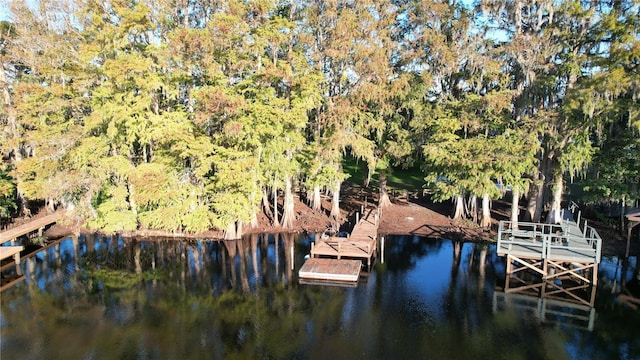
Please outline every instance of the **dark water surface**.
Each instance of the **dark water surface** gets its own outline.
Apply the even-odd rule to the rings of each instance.
[[[92,237],[68,238],[24,261],[21,266],[27,278],[1,294],[0,331],[0,359],[632,359],[640,358],[640,312],[625,304],[624,289],[637,285],[638,272],[635,257],[627,263],[604,257],[594,307],[579,304],[579,298],[589,299],[590,290],[579,291],[562,301],[520,294],[504,294],[504,260],[496,256],[494,246],[408,236],[387,237],[384,264],[379,263],[355,288],[299,284],[297,274],[313,239],[296,235],[263,236],[248,237],[240,241],[142,241]]]

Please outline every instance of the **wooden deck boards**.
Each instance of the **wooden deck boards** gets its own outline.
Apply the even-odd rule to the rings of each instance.
[[[378,227],[377,222],[377,216],[375,212],[371,210],[364,218],[355,225],[353,229],[351,234],[350,239],[358,241],[361,240],[376,240]]]
[[[571,239],[564,243],[560,242],[550,244],[546,258],[556,261],[579,262],[594,262],[596,257],[596,250],[584,240],[576,238],[577,239]],[[519,242],[517,243],[501,243],[497,250],[498,256],[503,256],[509,254],[520,257],[535,259],[543,259],[543,246],[542,242]]]
[[[16,227],[0,232],[0,244],[13,240],[21,236],[42,228],[48,225],[55,223],[62,218],[63,214],[61,211],[58,211],[40,218],[36,218],[26,223]]]
[[[19,257],[19,253],[25,248],[22,246],[0,246],[0,261],[8,258],[12,256],[14,256],[16,263],[20,264]],[[17,257],[14,255],[18,255]]]
[[[340,237],[331,237],[327,239],[316,241],[311,250],[311,257],[322,256],[326,256],[340,259],[344,257],[370,260],[375,255],[377,240],[377,230],[378,226],[377,217],[377,211],[369,208],[367,214],[354,226],[353,230],[348,238]]]
[[[586,234],[573,222],[566,221],[561,225],[537,224],[528,224],[525,229],[533,225],[536,230],[514,230],[506,228],[500,228],[497,250],[499,256],[511,255],[523,258],[534,259],[546,259],[554,261],[589,263],[599,263],[601,240],[597,234]]]
[[[353,258],[368,259],[373,255],[375,248],[375,240],[354,240],[351,238],[345,238],[331,237],[328,239],[319,241],[311,248],[311,257],[324,256],[334,257],[340,259],[344,257]]]
[[[510,221],[500,221],[498,232],[497,247],[497,255],[506,257],[506,269],[507,283],[510,277],[515,276],[522,271],[531,273],[545,281],[560,280],[564,277],[568,277],[583,284],[592,285],[597,285],[597,271],[601,255],[602,240],[595,229],[587,225],[585,221],[581,230],[579,223],[573,222],[572,217],[563,217],[562,222],[555,224],[520,222],[516,228]]]
[[[342,237],[330,237],[326,239],[319,239],[312,245],[310,253],[311,258],[307,260],[300,270],[299,275],[301,283],[326,284],[333,282],[357,282],[363,265],[362,260],[366,260],[369,269],[373,258],[376,254],[377,241],[378,215],[377,210],[370,208],[365,216],[355,225],[351,234],[348,238]]]
[[[356,282],[359,277],[362,264],[360,260],[345,260],[318,258],[311,258],[307,260],[299,271],[299,276],[301,279],[322,280],[339,281]]]

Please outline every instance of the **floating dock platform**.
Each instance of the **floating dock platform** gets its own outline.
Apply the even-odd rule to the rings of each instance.
[[[339,282],[352,282],[354,283],[358,281],[362,264],[360,260],[335,259],[319,258],[309,258],[303,265],[299,271],[299,279],[304,280]]]

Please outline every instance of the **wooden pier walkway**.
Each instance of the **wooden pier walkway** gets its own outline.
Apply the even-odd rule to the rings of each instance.
[[[1,270],[4,271],[7,267],[12,265],[11,261],[5,262],[3,261],[13,256],[13,264],[15,264],[15,268],[18,275],[17,279],[6,284],[3,283],[0,287],[0,291],[4,290],[24,277],[21,273],[20,262],[21,264],[21,253],[25,248],[22,246],[14,246],[15,240],[21,236],[26,235],[37,230],[40,236],[43,229],[47,226],[55,223],[62,218],[64,212],[58,211],[45,216],[33,219],[26,223],[10,229],[0,232],[0,254]],[[10,241],[10,246],[4,245]]]
[[[377,246],[378,212],[376,208],[368,208],[365,215],[354,227],[349,237],[329,237],[317,240],[312,244],[310,254],[311,258],[305,262],[299,272],[299,279],[335,281],[357,281],[363,260],[367,260],[367,270],[372,266],[372,259],[376,256]],[[353,269],[357,267],[358,271],[356,276]]]
[[[0,261],[4,260],[13,256],[16,267],[18,267],[20,263],[20,252],[25,249],[24,248],[23,246],[0,246]]]
[[[580,212],[575,222],[570,212],[564,210],[562,221],[557,224],[548,224],[524,222],[519,222],[516,229],[510,221],[501,221],[499,225],[497,245],[497,255],[506,257],[506,273],[508,277],[520,271],[529,271],[535,273],[543,280],[561,279],[567,276],[579,281],[592,284],[597,284],[597,270],[601,255],[602,240],[596,230],[585,222],[580,226]]]
[[[346,260],[319,258],[310,258],[305,263],[299,272],[299,278],[315,280],[329,280],[338,281],[357,282],[359,277],[362,264],[360,260]]]
[[[0,232],[0,245],[5,243],[9,241],[13,241],[19,237],[30,233],[37,230],[40,231],[47,226],[55,223],[61,219],[63,215],[63,211],[58,211],[39,218],[35,218],[26,223],[10,229]]]

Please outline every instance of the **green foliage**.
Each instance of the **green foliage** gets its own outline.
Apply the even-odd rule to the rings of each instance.
[[[96,217],[87,221],[87,227],[96,229],[100,229],[106,232],[112,232],[129,231],[137,229],[137,220],[135,215],[129,207],[127,200],[128,191],[123,185],[117,186],[104,187],[93,200],[92,206],[96,212]]]
[[[214,164],[214,174],[212,181],[207,190],[211,195],[210,205],[216,216],[214,226],[224,230],[228,224],[238,221],[249,222],[253,214],[257,212],[260,199],[257,195],[259,191],[259,183],[254,180],[258,178],[258,159],[247,152],[235,152],[220,148],[215,157]]]
[[[422,190],[424,186],[424,179],[425,175],[419,166],[414,166],[409,168],[399,167],[393,167],[392,171],[387,176],[387,185],[390,190],[406,190],[414,192],[418,192]],[[345,156],[342,162],[342,166],[348,177],[344,180],[353,184],[361,186],[365,181],[367,174],[366,164],[351,156]],[[378,186],[378,175],[374,174],[371,179],[370,186],[374,187]]]
[[[9,176],[8,172],[4,169],[0,169],[0,217],[9,217],[13,211],[17,209],[17,206],[15,202],[15,192],[16,186],[13,178]]]
[[[585,192],[584,200],[588,202],[595,203],[605,201],[624,201],[631,203],[640,199],[640,137],[633,134],[633,132],[630,132],[608,140],[603,146],[601,151],[597,155],[595,161],[598,166],[592,170],[596,173],[580,182]]]
[[[427,134],[423,151],[426,160],[424,166],[426,186],[432,191],[434,200],[443,201],[462,195],[473,195],[480,197],[486,194],[493,198],[501,197],[503,192],[496,186],[496,182],[504,182],[508,185],[524,187],[523,177],[533,168],[536,141],[534,137],[528,136],[522,131],[513,131],[506,127],[509,109],[506,105],[511,95],[510,91],[502,92],[497,90],[483,96],[472,94],[457,101],[450,101],[443,104],[433,104],[423,121],[415,120],[412,124],[417,131]]]
[[[141,226],[150,229],[159,229],[171,232],[185,232],[196,233],[205,231],[212,228],[215,220],[215,216],[208,203],[204,188],[200,185],[188,180],[195,174],[187,172],[180,173],[164,164],[153,162],[139,165],[132,170],[128,178],[129,196],[137,211],[137,216]]]
[[[2,157],[10,164],[12,178],[0,176],[0,212],[6,216],[15,206],[12,194],[61,204],[92,228],[113,232],[141,227],[193,233],[253,219],[265,190],[288,190],[284,185],[301,180],[308,189],[333,189],[350,175],[353,182],[376,184],[383,174],[391,187],[420,188],[414,178],[422,177],[439,201],[460,195],[499,197],[496,182],[526,190],[531,173],[555,174],[590,175],[589,192],[597,188],[599,196],[632,199],[635,181],[633,169],[609,160],[623,157],[634,146],[640,128],[636,65],[639,53],[637,6],[586,6],[586,2],[482,2],[483,18],[461,4],[411,1],[404,3],[367,1],[354,3],[310,1],[299,4],[262,1],[189,2],[187,12],[183,3],[118,0],[107,3],[72,1],[67,8],[48,1],[39,3],[37,13],[24,2],[14,3],[15,23],[1,23],[2,85]],[[354,172],[345,156],[358,158],[362,167]],[[397,179],[404,169],[413,169],[411,180]],[[623,180],[619,187],[601,182],[608,177]],[[616,144],[612,138],[627,133],[626,145]]]

